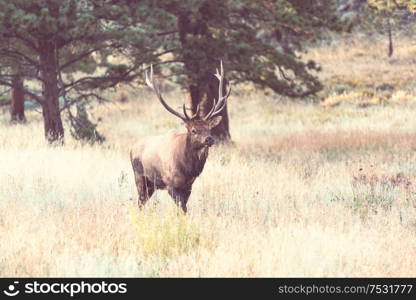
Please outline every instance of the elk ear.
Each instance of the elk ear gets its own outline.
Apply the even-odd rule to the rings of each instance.
[[[210,129],[212,129],[219,125],[220,121],[221,123],[222,117],[223,116],[218,116],[216,117],[215,117],[209,121],[209,125]]]

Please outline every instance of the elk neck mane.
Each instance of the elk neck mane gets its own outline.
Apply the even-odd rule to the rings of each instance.
[[[203,170],[208,154],[208,147],[204,147],[197,149],[193,148],[188,134],[184,133],[179,136],[180,140],[180,145],[178,153],[180,158],[179,166],[182,172],[188,176],[193,177],[198,177]]]

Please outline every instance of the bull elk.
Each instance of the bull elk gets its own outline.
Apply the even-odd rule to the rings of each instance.
[[[183,121],[187,129],[187,133],[172,133],[144,138],[134,145],[130,152],[130,156],[139,197],[138,203],[140,208],[144,206],[156,189],[166,189],[177,205],[186,213],[187,209],[187,202],[191,192],[193,182],[202,173],[208,154],[209,148],[215,143],[210,130],[217,126],[223,118],[219,115],[224,108],[231,91],[231,87],[229,83],[224,94],[224,73],[221,61],[220,73],[217,69],[215,76],[219,81],[219,94],[218,99],[205,117],[199,117],[199,105],[194,115],[189,116],[184,104],[182,114],[172,109],[164,100],[158,87],[155,83],[153,76],[153,67],[150,68],[150,79],[146,70],[146,83],[153,91],[164,108],[169,112]]]

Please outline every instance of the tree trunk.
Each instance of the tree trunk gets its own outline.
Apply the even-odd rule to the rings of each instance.
[[[388,18],[387,23],[388,43],[389,41],[388,50],[388,57],[391,57],[393,54],[393,44],[392,33],[391,22],[390,18]]]
[[[203,117],[211,110],[214,104],[214,100],[217,100],[219,96],[219,81],[214,77],[215,71],[215,67],[213,67],[212,72],[208,73],[200,79],[194,84],[190,86],[190,95],[188,99],[188,106],[192,108],[192,113],[195,113],[198,105],[200,105],[200,116]],[[229,127],[228,108],[226,104],[220,115],[222,116],[222,120],[219,125],[212,129],[212,135],[218,140],[224,142],[229,142],[231,138],[229,131]],[[226,93],[226,80],[223,89],[223,95],[227,94]]]
[[[42,93],[43,95],[42,110],[44,122],[45,139],[51,144],[62,144],[64,140],[64,132],[60,113],[59,104],[58,68],[58,64],[55,49],[55,44],[50,41],[44,41],[41,45],[40,53],[41,75],[43,83]]]
[[[24,112],[24,91],[23,80],[20,74],[15,74],[12,79],[12,94],[10,111],[11,115],[11,122],[25,122],[26,120]]]
[[[198,47],[202,46],[194,41],[201,40],[208,42],[212,37],[204,21],[200,19],[192,23],[189,17],[189,12],[185,11],[181,11],[177,16],[177,23],[181,45],[185,50],[183,55],[184,67],[184,71],[188,84],[189,97],[187,101],[187,105],[194,114],[200,104],[200,117],[205,116],[211,109],[214,103],[214,99],[218,99],[218,93],[219,83],[214,75],[218,67],[219,69],[220,60],[211,58],[209,53]],[[231,138],[229,131],[229,123],[227,105],[221,113],[222,119],[219,125],[212,130],[213,137],[223,142],[228,142]],[[199,55],[206,52],[206,56],[202,58]],[[226,88],[224,85],[224,94]]]

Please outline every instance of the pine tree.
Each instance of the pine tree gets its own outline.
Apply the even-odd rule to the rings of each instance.
[[[393,24],[399,21],[403,12],[405,11],[416,12],[416,0],[368,0],[371,9],[373,7],[373,15],[372,22],[378,25],[384,26],[388,39],[388,49],[387,53],[388,57],[392,56],[394,51],[393,36]]]
[[[168,66],[170,76],[180,74],[177,81],[189,91],[188,107],[195,113],[197,106],[201,105],[200,113],[204,116],[211,107],[218,94],[218,84],[213,75],[221,59],[224,63],[227,78],[237,83],[251,82],[262,88],[269,88],[279,94],[291,97],[306,97],[315,93],[323,87],[311,71],[317,71],[316,63],[301,61],[295,50],[299,50],[304,42],[318,40],[324,30],[341,28],[331,1],[301,0],[276,0],[254,1],[232,0],[154,0],[147,2],[154,15],[160,15],[160,22],[155,25],[165,38],[165,47],[173,49],[171,62]],[[224,108],[221,123],[213,132],[216,137],[227,141],[230,137],[227,112]]]
[[[121,82],[129,81],[142,73],[141,67],[143,63],[155,59],[154,49],[158,49],[157,38],[152,37],[152,29],[146,26],[149,15],[142,11],[140,5],[131,5],[132,1],[126,0],[0,0],[0,55],[3,59],[14,58],[29,71],[23,74],[25,80],[30,80],[35,89],[24,88],[24,95],[38,102],[42,108],[45,136],[50,143],[63,142],[64,132],[60,111],[76,102],[93,98],[102,100],[101,90],[115,86]],[[4,67],[0,72],[0,84],[11,86],[11,75]],[[65,105],[59,105],[64,100]]]

